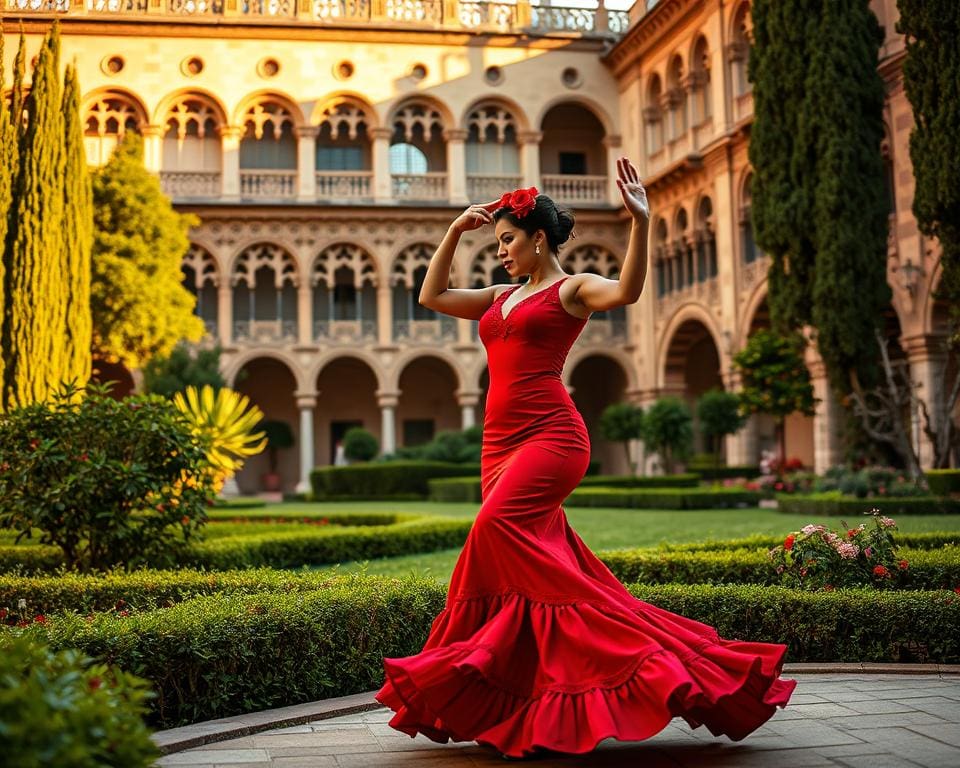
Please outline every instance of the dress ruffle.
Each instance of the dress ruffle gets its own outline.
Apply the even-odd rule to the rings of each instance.
[[[653,736],[679,715],[693,728],[705,725],[710,732],[739,741],[769,719],[777,707],[785,707],[797,681],[779,679],[787,646],[721,639],[711,627],[635,599],[636,609],[590,601],[553,602],[515,593],[456,600],[435,618],[429,643],[417,656],[383,660],[387,679],[375,698],[396,712],[389,725],[411,736],[421,733],[437,743],[472,741],[488,745],[509,756],[521,757],[541,748],[572,754],[590,752],[606,737],[632,742]],[[464,628],[475,628],[468,637]]]

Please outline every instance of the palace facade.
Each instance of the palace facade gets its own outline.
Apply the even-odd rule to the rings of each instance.
[[[602,440],[597,425],[602,408],[625,399],[645,406],[667,392],[693,401],[710,387],[738,387],[730,362],[752,331],[767,324],[765,258],[752,241],[747,147],[753,110],[745,63],[750,43],[749,2],[669,0],[636,4],[628,11],[455,0],[5,0],[6,68],[10,72],[18,24],[23,21],[32,57],[51,18],[62,19],[62,60],[78,64],[89,162],[102,164],[125,130],[144,136],[146,162],[179,209],[199,215],[182,271],[212,340],[220,341],[225,377],[273,417],[292,424],[297,446],[281,458],[285,489],[304,489],[310,467],[332,463],[336,443],[350,426],[362,425],[378,436],[383,452],[426,441],[438,432],[482,423],[487,374],[476,322],[441,316],[419,305],[417,295],[435,245],[467,202],[489,201],[518,186],[536,186],[577,213],[576,237],[560,252],[564,270],[617,276],[628,230],[615,185],[615,158],[624,153],[640,165],[654,212],[648,285],[637,305],[593,315],[569,357],[564,379],[587,423],[604,472],[627,471],[621,448]],[[900,75],[904,44],[894,30],[896,0],[874,0],[875,11],[888,32],[880,68],[888,87],[885,152],[890,176],[892,222],[887,261],[895,298],[890,309],[891,335],[924,393],[936,394],[945,366],[937,344],[945,313],[929,297],[937,276],[935,246],[920,236],[910,211],[913,180],[907,147],[912,118]],[[821,402],[816,416],[792,418],[788,425],[788,452],[821,471],[839,459],[838,413],[814,353],[808,360]],[[451,286],[472,287],[510,280],[499,266],[491,230],[465,235],[452,268]],[[726,444],[728,463],[753,463],[773,441],[772,423],[757,417]],[[256,492],[267,457],[253,459],[237,479],[242,490]]]

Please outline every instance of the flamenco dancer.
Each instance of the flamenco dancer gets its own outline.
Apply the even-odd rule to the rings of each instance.
[[[452,224],[433,256],[420,295],[420,304],[452,316],[479,319],[479,335],[487,353],[490,383],[484,418],[481,467],[482,505],[452,574],[445,607],[435,618],[422,652],[406,658],[384,658],[385,681],[375,698],[396,712],[388,725],[413,737],[420,732],[438,743],[472,741],[495,748],[508,760],[552,753],[588,753],[607,737],[628,741],[645,740],[662,730],[675,717],[737,742],[755,730],[788,702],[797,681],[780,678],[787,645],[720,638],[714,628],[634,598],[570,527],[561,504],[585,475],[590,455],[588,432],[561,379],[565,358],[591,313],[637,302],[646,278],[649,204],[636,167],[625,157],[618,160],[618,189],[633,220],[626,257],[618,279],[563,273],[557,252],[573,231],[574,217],[533,187],[505,194],[498,202],[468,207]],[[461,233],[494,223],[499,258],[510,276],[529,275],[525,284],[474,289],[447,289],[451,261]]]

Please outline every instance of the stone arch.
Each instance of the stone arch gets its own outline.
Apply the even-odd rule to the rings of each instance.
[[[231,357],[224,367],[223,376],[231,388],[236,388],[236,378],[239,372],[249,363],[259,358],[268,358],[284,365],[293,377],[298,391],[311,391],[310,381],[294,356],[285,350],[259,347],[240,351]]]
[[[317,101],[310,113],[309,124],[315,126],[319,126],[326,122],[335,120],[339,110],[344,107],[351,108],[362,114],[369,132],[381,125],[381,121],[376,109],[362,93],[351,91],[340,91],[329,95]]]
[[[613,279],[620,273],[621,261],[612,249],[603,244],[592,242],[578,245],[562,255],[561,263],[565,270],[578,274],[585,272],[589,272]]]
[[[566,370],[570,395],[585,424],[591,442],[591,459],[600,462],[602,474],[630,474],[630,468],[621,445],[604,439],[600,427],[600,420],[603,412],[608,406],[627,401],[630,388],[629,369],[613,356],[594,351],[577,358]]]
[[[447,354],[436,348],[405,355],[396,362],[391,373],[392,380],[396,382],[395,390],[399,392],[396,413],[398,428],[398,444],[408,446],[428,441],[444,430],[458,431],[463,428],[462,411],[456,394],[462,390],[462,372],[456,362]]]
[[[348,358],[356,359],[366,365],[374,374],[378,388],[384,390],[388,389],[388,379],[380,361],[366,349],[358,347],[349,350],[331,349],[321,351],[306,371],[304,378],[310,382],[316,382],[325,369],[331,364],[341,359]]]
[[[508,97],[497,94],[490,94],[475,99],[463,110],[458,125],[464,130],[469,130],[469,122],[471,114],[475,111],[484,107],[495,106],[501,108],[512,116],[516,124],[517,131],[530,131],[529,119],[525,111],[518,102]]]
[[[395,126],[402,113],[411,108],[422,110],[423,114],[409,114],[404,117],[404,124],[423,123],[424,120],[437,121],[442,130],[451,129],[456,125],[456,121],[451,110],[447,104],[433,95],[419,94],[405,96],[400,99],[390,106],[385,124],[391,127]]]
[[[310,270],[310,282],[313,287],[322,282],[329,287],[334,284],[334,272],[345,265],[354,272],[356,288],[360,288],[368,284],[375,287],[380,283],[379,269],[376,261],[370,252],[361,246],[350,242],[340,241],[326,245],[316,253],[312,260]],[[324,265],[324,261],[329,261],[329,265]]]
[[[398,390],[400,377],[409,364],[420,358],[429,357],[434,357],[449,365],[455,376],[457,387],[461,389],[465,388],[463,372],[457,358],[447,348],[439,347],[428,350],[422,349],[409,349],[398,355],[390,369],[385,374],[385,389],[390,390]]]
[[[261,89],[245,95],[238,103],[233,112],[232,121],[234,125],[243,126],[250,109],[262,104],[273,103],[283,108],[287,113],[292,121],[294,127],[301,126],[306,123],[305,117],[299,103],[285,92],[274,89]]]
[[[227,125],[228,121],[226,108],[218,96],[208,90],[200,88],[183,88],[172,92],[163,97],[157,104],[153,117],[153,123],[159,125],[165,125],[170,117],[171,113],[180,104],[190,99],[202,102],[209,107],[219,127]]]
[[[316,458],[317,465],[334,464],[337,457],[337,445],[350,428],[360,426],[375,435],[381,445],[381,452],[385,452],[382,416],[377,396],[382,380],[381,372],[375,360],[360,350],[340,351],[326,354],[311,371],[316,393],[316,407],[313,411]]]
[[[619,347],[609,348],[583,348],[573,347],[567,358],[562,376],[565,385],[571,386],[570,377],[576,366],[588,357],[597,356],[608,357],[619,365],[626,374],[628,391],[638,388],[637,366],[628,353]]]
[[[481,283],[485,287],[495,284],[503,284],[508,285],[516,282],[502,267],[498,256],[499,246],[495,243],[488,243],[476,250],[469,260],[468,279],[470,288],[477,287],[477,283]]]
[[[392,254],[389,259],[389,269],[388,273],[391,286],[401,282],[410,288],[413,284],[413,273],[418,267],[428,265],[431,258],[436,249],[435,245],[425,242],[421,236],[415,236],[397,243]],[[450,287],[459,286],[460,282],[457,264],[455,260],[451,265],[450,274]]]
[[[597,118],[603,128],[605,136],[617,135],[616,126],[607,110],[597,101],[589,97],[578,94],[564,94],[561,96],[555,97],[547,101],[542,107],[536,118],[534,125],[541,128],[548,113],[555,107],[564,104],[574,104],[585,108]]]
[[[136,129],[140,130],[149,123],[148,113],[144,100],[132,91],[121,87],[110,87],[97,89],[87,94],[82,101],[81,112],[83,116],[84,130],[88,130],[90,118],[95,117],[99,126],[105,126],[112,119],[117,121],[120,135],[130,126],[130,119],[134,120]],[[128,109],[118,109],[122,105]]]
[[[656,379],[658,388],[667,388],[677,383],[668,381],[668,371],[675,375],[682,364],[681,353],[686,351],[696,339],[686,336],[677,336],[680,329],[690,323],[697,323],[703,327],[712,340],[721,362],[724,348],[720,331],[715,320],[703,306],[690,302],[679,307],[667,324],[658,342],[659,346],[657,364]],[[687,346],[676,348],[674,343],[678,340]]]
[[[246,245],[231,259],[230,274],[231,286],[243,282],[247,283],[248,287],[252,287],[256,270],[263,266],[273,267],[277,288],[289,280],[295,288],[299,286],[302,278],[297,260],[294,255],[295,251],[286,246],[275,242],[258,240]],[[259,253],[254,252],[259,247]]]
[[[765,276],[753,290],[743,306],[741,324],[736,342],[735,353],[745,347],[750,336],[756,328],[769,327],[768,284],[767,278]]]

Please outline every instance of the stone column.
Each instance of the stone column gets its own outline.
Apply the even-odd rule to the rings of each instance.
[[[824,364],[819,360],[810,366],[811,378],[815,397],[820,401],[815,405],[814,424],[814,471],[819,475],[842,461],[842,446],[840,437],[843,417],[842,408],[836,400],[830,387]]]
[[[945,412],[945,400],[949,394],[946,390],[944,378],[946,373],[947,353],[944,336],[919,335],[901,338],[901,344],[908,358],[911,381],[917,387],[916,394],[925,404],[931,420],[931,429],[937,431],[950,415]],[[912,440],[918,455],[920,466],[925,469],[934,467],[934,446],[924,431],[925,422],[918,406],[911,415],[914,422]]]
[[[159,174],[162,169],[162,138],[167,126],[159,125],[146,125],[141,127],[141,134],[143,138],[144,156],[144,167],[149,171],[153,173]]]
[[[470,201],[467,194],[466,179],[465,142],[468,135],[468,131],[461,129],[447,129],[442,133],[446,142],[449,202],[456,205],[467,205]]]
[[[389,158],[390,141],[394,130],[386,127],[374,128],[371,132],[373,148],[372,154],[373,172],[373,195],[376,203],[392,202],[392,187]]]
[[[621,206],[622,200],[616,181],[618,176],[617,167],[617,159],[621,155],[622,139],[621,135],[608,135],[603,138],[602,143],[606,150],[607,202],[615,206]]]
[[[313,428],[314,416],[318,393],[314,392],[307,393],[295,392],[296,403],[300,413],[300,434],[299,438],[300,450],[300,478],[295,490],[298,494],[311,492],[310,473],[314,466],[314,432]]]
[[[319,132],[319,126],[297,126],[295,131],[298,141],[298,178],[297,197],[300,202],[314,202],[316,198],[316,138]]]
[[[518,134],[517,139],[520,146],[520,155],[522,178],[522,186],[526,188],[532,186],[542,187],[540,166],[539,147],[543,134],[539,131],[525,131]]]
[[[297,289],[298,344],[302,347],[314,346],[312,315],[312,290],[308,279],[302,279]]]
[[[244,126],[224,126],[220,128],[222,159],[221,167],[222,171],[222,198],[232,200],[239,200],[241,191],[240,176],[240,141],[245,130]]]
[[[378,390],[376,393],[378,405],[381,409],[381,455],[393,454],[396,449],[396,409],[399,399],[399,392],[389,392]]]
[[[392,298],[392,292],[389,280],[385,280],[377,286],[377,307],[378,341],[379,346],[383,347],[392,345],[393,341],[392,336],[392,321],[393,315],[391,302]]]
[[[218,331],[217,335],[221,346],[226,348],[232,344],[233,300],[232,286],[228,277],[223,277],[218,286],[218,308],[217,319]]]
[[[478,390],[459,390],[456,394],[458,403],[461,407],[462,419],[461,429],[466,430],[476,425],[476,406],[478,405],[481,392]]]

